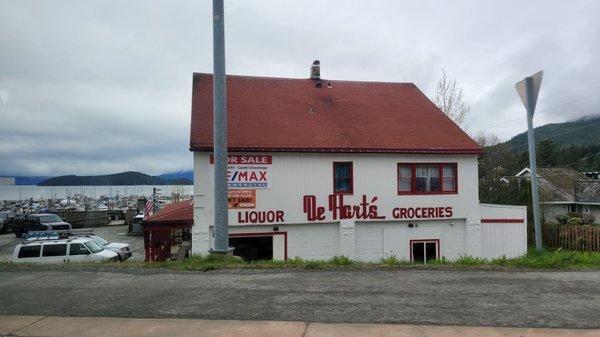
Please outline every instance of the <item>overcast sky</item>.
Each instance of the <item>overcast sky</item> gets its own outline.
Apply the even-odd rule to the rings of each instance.
[[[192,72],[212,72],[212,42],[211,1],[43,1],[2,0],[0,6],[0,175],[33,175],[96,174],[135,170],[155,174],[192,169],[192,156],[188,149]],[[413,82],[432,99],[435,83],[443,68],[463,86],[466,100],[472,107],[468,120],[469,133],[485,130],[506,139],[526,129],[524,110],[514,89],[515,82],[541,69],[545,72],[535,125],[563,121],[600,113],[600,1],[239,1],[225,1],[227,73],[234,74],[306,78],[313,59],[321,60],[321,77],[332,79]]]

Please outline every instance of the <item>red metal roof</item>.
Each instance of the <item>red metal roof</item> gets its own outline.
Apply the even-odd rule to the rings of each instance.
[[[170,223],[193,223],[193,201],[194,200],[191,199],[169,204],[164,207],[144,221],[144,224],[151,225],[155,224]]]
[[[322,80],[322,87],[315,87],[315,80],[242,76],[231,76],[227,77],[228,145],[230,151],[263,152],[357,152],[396,153],[449,153],[480,154],[483,149],[444,114],[412,83],[395,83]],[[213,151],[213,108],[212,75],[195,73],[193,82],[190,151]]]

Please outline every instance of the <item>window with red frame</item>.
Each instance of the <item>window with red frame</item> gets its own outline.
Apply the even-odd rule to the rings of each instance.
[[[400,163],[398,166],[398,194],[432,194],[453,193],[457,193],[457,165],[454,163],[425,163],[421,164],[405,163]]]
[[[333,175],[334,193],[345,194],[353,194],[353,171],[352,162],[333,162]]]

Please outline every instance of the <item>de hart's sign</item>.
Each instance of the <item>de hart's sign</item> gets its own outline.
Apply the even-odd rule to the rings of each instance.
[[[378,198],[376,195],[369,198],[363,194],[361,200],[358,204],[348,204],[344,202],[344,195],[338,194],[333,194],[328,196],[328,200],[327,207],[318,205],[316,196],[312,195],[305,195],[303,198],[303,211],[306,215],[307,221],[321,221],[326,220],[328,213],[333,220],[355,219],[358,220],[381,220],[386,219],[386,215],[380,213],[377,203]],[[394,219],[425,219],[450,218],[454,215],[452,207],[446,206],[439,206],[437,207],[394,207],[390,216]]]
[[[261,156],[233,155],[228,157],[227,174],[228,184],[228,188],[233,189],[267,189],[271,188],[271,178],[272,156]],[[214,164],[214,158],[211,154],[209,163]]]

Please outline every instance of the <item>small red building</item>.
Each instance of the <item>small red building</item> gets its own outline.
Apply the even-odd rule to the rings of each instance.
[[[191,238],[190,231],[193,224],[193,200],[187,200],[179,202],[173,203],[166,206],[150,217],[142,222],[144,234],[145,261],[164,261],[168,259],[172,256],[177,256],[178,259],[183,259],[191,246],[190,242]],[[172,251],[177,247],[180,248],[175,252]]]

